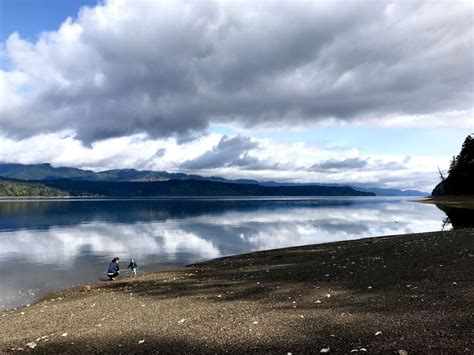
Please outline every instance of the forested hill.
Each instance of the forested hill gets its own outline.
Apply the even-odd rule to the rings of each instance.
[[[462,146],[461,151],[457,156],[454,156],[451,162],[447,177],[445,177],[441,174],[442,181],[436,186],[432,193],[433,196],[446,195],[474,195],[474,138],[470,135],[466,137],[466,138]]]
[[[366,192],[358,191],[350,187],[306,186],[279,186],[273,187],[254,184],[240,184],[198,180],[176,180],[145,182],[129,182],[79,181],[63,179],[59,180],[40,181],[47,186],[59,190],[73,196],[95,196],[118,197],[141,197],[174,196],[375,196],[375,194]]]
[[[0,197],[60,197],[67,196],[69,193],[53,188],[49,187],[41,183],[35,183],[23,182],[0,178]]]
[[[205,180],[225,182],[233,182],[220,177],[205,177],[180,173],[169,173],[165,171],[136,170],[134,169],[118,169],[96,172],[89,170],[67,167],[53,167],[50,163],[34,164],[0,163],[0,176],[5,178],[25,180],[44,180],[65,179],[87,181],[161,181],[173,179],[184,179]]]
[[[66,179],[78,181],[103,181],[126,182],[151,182],[173,180],[194,180],[219,182],[223,182],[233,184],[249,184],[273,187],[304,187],[318,185],[316,186],[339,187],[351,187],[355,190],[374,193],[379,196],[425,196],[427,193],[415,190],[403,190],[383,188],[366,184],[349,184],[305,183],[284,182],[272,181],[260,181],[249,179],[240,179],[232,180],[217,176],[204,176],[174,172],[127,169],[118,169],[95,172],[94,171],[67,167],[54,167],[48,163],[36,164],[0,163],[0,177],[31,181],[41,181],[61,179]]]

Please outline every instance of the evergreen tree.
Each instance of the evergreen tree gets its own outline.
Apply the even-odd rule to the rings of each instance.
[[[456,170],[457,161],[457,157],[455,156],[452,157],[452,158],[448,172],[448,174],[450,174],[455,170]]]
[[[458,155],[452,159],[449,170],[449,174],[443,182],[442,190],[444,195],[460,195],[464,194],[469,195],[474,195],[474,140],[470,134],[466,138]]]

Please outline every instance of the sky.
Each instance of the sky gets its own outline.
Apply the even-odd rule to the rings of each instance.
[[[133,168],[263,180],[324,183],[360,183],[383,187],[430,191],[438,181],[438,168],[445,172],[452,156],[458,153],[464,138],[474,130],[474,3],[468,0],[446,1],[254,1],[70,0],[0,0],[0,162],[40,163],[100,170],[119,168]]]

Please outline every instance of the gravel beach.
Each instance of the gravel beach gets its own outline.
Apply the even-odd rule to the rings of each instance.
[[[473,247],[474,229],[459,229],[451,231],[383,237],[266,251],[217,259],[170,271],[143,275],[133,278],[125,277],[69,289],[51,294],[32,305],[0,313],[0,352],[71,353],[270,353],[382,353],[386,354],[437,353],[473,353]]]

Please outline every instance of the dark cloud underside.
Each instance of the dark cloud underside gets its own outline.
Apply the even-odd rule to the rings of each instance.
[[[76,22],[66,22],[58,32],[46,34],[36,43],[29,43],[13,34],[4,46],[13,69],[1,73],[3,87],[9,96],[0,107],[1,130],[12,136],[26,136],[69,129],[75,131],[80,139],[87,143],[106,138],[144,132],[156,137],[175,136],[184,140],[206,130],[210,123],[232,123],[247,127],[262,125],[273,127],[313,124],[327,119],[377,121],[389,116],[436,115],[445,112],[472,110],[473,94],[473,6],[468,2],[428,2],[418,1],[390,3],[386,1],[324,2],[302,1],[268,1],[256,3],[214,2],[109,1],[106,5],[82,11]]]
[[[201,155],[191,160],[186,161],[181,164],[181,168],[194,170],[195,169],[212,169],[226,167],[239,167],[243,168],[250,167],[256,167],[259,163],[258,159],[249,155],[249,151],[258,147],[258,143],[252,141],[247,137],[242,137],[238,136],[233,138],[228,138],[227,136],[223,136],[217,145],[212,148]]]
[[[324,171],[328,170],[341,171],[364,168],[367,164],[367,161],[363,160],[359,158],[348,158],[343,160],[338,160],[332,159],[321,162],[312,166],[310,170],[319,171]]]

